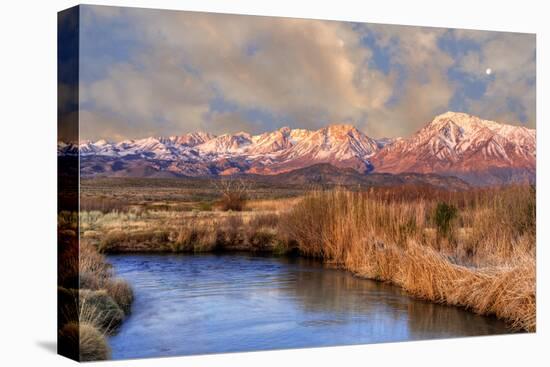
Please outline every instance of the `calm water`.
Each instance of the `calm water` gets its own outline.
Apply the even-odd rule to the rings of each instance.
[[[506,325],[493,318],[478,316],[457,308],[432,304],[412,299],[397,287],[355,277],[344,271],[329,269],[314,261],[296,258],[291,259],[242,255],[118,255],[108,257],[119,276],[130,282],[136,294],[132,315],[124,322],[118,334],[110,338],[114,359],[261,350],[358,344],[507,333]]]

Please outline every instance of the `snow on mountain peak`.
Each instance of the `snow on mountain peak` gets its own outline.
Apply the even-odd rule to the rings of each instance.
[[[94,145],[99,146],[104,146],[110,143],[108,142],[104,139],[99,139],[101,140],[97,140],[94,144]]]
[[[476,116],[470,115],[465,113],[448,111],[446,113],[436,116],[431,123],[430,123],[424,128],[432,128],[436,127],[440,128],[444,126],[453,124],[461,128],[466,133],[478,131],[485,128],[490,130],[490,131],[504,135],[512,135],[520,131],[527,134],[531,133],[534,134],[535,129],[529,129],[523,126],[513,125],[501,123],[494,121],[482,119]]]
[[[223,134],[196,146],[196,149],[204,153],[212,153],[210,154],[222,153],[226,154],[231,153],[241,153],[243,150],[243,148],[251,143],[251,134],[240,132],[235,134]]]
[[[241,132],[216,136],[205,132],[186,133],[180,136],[154,137],[110,143],[103,139],[96,141],[81,141],[78,150],[86,167],[92,175],[98,172],[110,172],[108,160],[117,161],[117,176],[121,167],[148,166],[155,170],[167,170],[174,174],[195,176],[200,175],[240,173],[275,174],[320,163],[327,163],[340,167],[352,168],[360,172],[376,171],[394,173],[410,172],[448,174],[477,181],[477,174],[486,175],[497,171],[507,179],[533,177],[536,163],[536,130],[520,126],[503,124],[463,113],[449,111],[436,117],[413,135],[405,138],[373,139],[350,124],[342,123],[332,124],[317,130],[295,129],[286,126],[257,135]],[[59,146],[60,153],[74,154],[75,149]],[[106,160],[96,160],[96,156],[103,156]],[[97,172],[100,165],[108,165]],[[501,177],[491,176],[498,181]]]
[[[197,132],[189,133],[179,136],[172,136],[168,139],[175,144],[185,145],[191,147],[204,143],[216,137],[211,134],[204,132],[201,131]]]
[[[529,171],[534,170],[535,162],[535,130],[519,126],[503,124],[463,113],[447,112],[436,117],[416,133],[407,138],[401,139],[382,149],[373,162],[377,171],[393,173],[398,172],[438,173],[447,172],[458,176],[489,169],[525,169]]]

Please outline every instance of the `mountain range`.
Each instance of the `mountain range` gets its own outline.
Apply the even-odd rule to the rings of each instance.
[[[332,165],[343,174],[351,169],[359,175],[386,174],[431,174],[457,177],[473,185],[482,185],[521,182],[534,182],[536,165],[536,130],[486,120],[463,113],[448,112],[436,117],[417,132],[408,137],[391,139],[375,139],[364,134],[351,124],[333,124],[316,131],[284,127],[274,131],[256,135],[243,132],[216,136],[205,132],[198,132],[168,137],[155,137],[117,142],[109,142],[104,140],[80,142],[78,148],[70,144],[59,144],[57,154],[66,155],[80,153],[80,168],[82,176],[148,177],[217,176],[243,174],[263,176],[279,175],[312,166],[321,167],[325,164]]]

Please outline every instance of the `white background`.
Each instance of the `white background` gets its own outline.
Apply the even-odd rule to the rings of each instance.
[[[3,1],[0,26],[1,97],[0,112],[0,185],[0,285],[0,365],[7,366],[19,365],[62,366],[75,363],[55,355],[56,321],[56,21],[56,12],[78,3],[72,1]],[[125,361],[117,362],[103,362],[103,366],[221,366],[290,366],[299,365],[340,366],[351,363],[366,365],[478,366],[525,366],[550,365],[548,284],[549,244],[548,215],[549,201],[548,170],[542,165],[549,160],[549,147],[543,143],[550,138],[546,125],[549,121],[549,76],[550,67],[548,9],[544,9],[545,1],[441,1],[353,1],[341,0],[322,3],[315,1],[194,0],[158,1],[95,1],[96,4],[150,7],[372,22],[513,31],[537,33],[537,112],[538,262],[538,332],[534,334],[345,347]]]

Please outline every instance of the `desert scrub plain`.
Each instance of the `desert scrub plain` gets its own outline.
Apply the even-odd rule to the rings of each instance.
[[[83,186],[81,224],[81,235],[86,244],[101,253],[142,252],[252,251],[318,257],[326,263],[352,272],[358,276],[392,283],[401,287],[414,296],[434,302],[459,306],[480,314],[494,315],[509,322],[511,329],[534,331],[536,327],[536,304],[535,289],[536,195],[534,187],[525,185],[452,192],[417,186],[404,186],[384,188],[303,187],[277,188],[243,186],[227,193],[223,187],[201,183],[195,186],[161,180],[152,184],[137,181],[130,184],[113,179],[95,182],[85,182]]]
[[[78,246],[78,239],[76,234],[78,217],[75,213],[61,212],[58,217],[59,228],[58,232],[59,256],[58,260],[60,271],[58,277],[58,324],[59,342],[58,347],[61,354],[81,361],[108,360],[111,352],[107,339],[109,335],[116,332],[117,328],[130,312],[133,299],[133,293],[130,287],[124,280],[115,278],[110,265],[96,247],[83,240]]]

